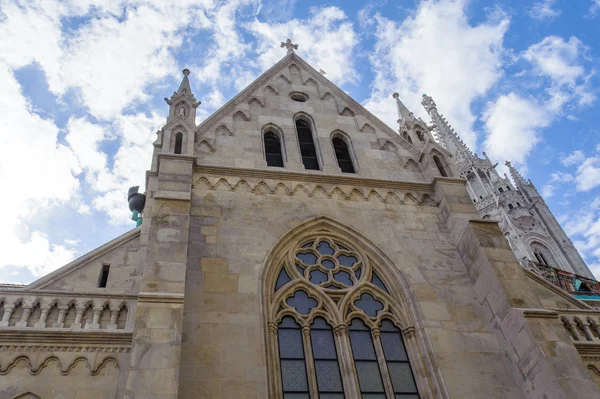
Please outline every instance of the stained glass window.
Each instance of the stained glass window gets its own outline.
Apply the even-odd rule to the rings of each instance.
[[[350,328],[350,338],[355,367],[358,378],[361,394],[380,394],[385,398],[385,393],[380,371],[370,330],[361,319],[353,319]]]
[[[315,371],[320,398],[326,397],[328,398],[343,397],[343,390],[341,377],[332,329],[323,318],[316,318],[311,328],[311,339],[313,354]]]
[[[347,143],[343,139],[336,137],[331,140],[333,145],[335,154],[340,168],[342,172],[347,173],[355,173],[355,169],[352,161]]]
[[[349,244],[341,244],[335,237],[320,235],[305,235],[291,248],[284,259],[292,264],[286,264],[277,271],[271,296],[267,301],[272,312],[271,318],[284,313],[276,331],[280,351],[273,356],[279,356],[281,383],[275,396],[287,399],[345,399],[348,389],[360,391],[362,399],[418,399],[419,395],[401,332],[393,320],[397,320],[390,302],[392,296],[386,284],[370,263],[370,258]],[[348,357],[337,357],[340,349],[352,354]],[[274,298],[280,298],[276,304],[268,301]],[[365,315],[357,317],[359,311]],[[372,332],[378,328],[378,335]],[[348,370],[342,376],[341,370]],[[283,291],[284,295],[274,294]]]
[[[304,353],[304,349],[301,329],[294,319],[288,316],[283,318],[278,329],[279,353],[284,399],[309,399],[309,392]]]
[[[390,320],[383,320],[380,330],[380,338],[388,370],[393,388],[395,394],[417,394],[417,390],[400,331]]]

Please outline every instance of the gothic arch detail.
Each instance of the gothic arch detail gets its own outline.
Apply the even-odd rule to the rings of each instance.
[[[269,397],[282,398],[284,394],[299,393],[313,397],[326,393],[344,394],[349,398],[358,397],[358,392],[376,392],[367,390],[366,368],[380,374],[377,391],[382,397],[391,398],[403,393],[423,397],[446,396],[440,376],[430,365],[433,361],[427,338],[415,321],[419,317],[407,282],[401,273],[379,249],[356,232],[326,217],[320,217],[304,223],[285,234],[268,254],[261,274],[262,298],[266,335],[269,382]],[[371,340],[374,350],[372,359],[362,358],[357,348],[359,337]],[[329,336],[329,349],[329,357],[320,357],[314,338]],[[397,360],[389,350],[392,336],[403,355]],[[325,362],[332,373],[325,382],[320,373]],[[304,370],[297,379],[291,371],[295,366]],[[414,378],[400,381],[400,369],[405,376],[413,374]],[[280,348],[279,341],[286,343]]]

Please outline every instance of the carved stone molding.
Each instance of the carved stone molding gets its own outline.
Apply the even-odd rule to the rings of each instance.
[[[328,187],[318,184],[314,185],[305,183],[273,183],[262,180],[254,182],[243,179],[233,178],[202,176],[197,179],[194,184],[195,187],[202,185],[206,186],[209,190],[216,190],[222,187],[234,192],[238,190],[244,190],[252,193],[263,192],[290,196],[294,196],[299,193],[303,193],[311,198],[320,195],[324,196],[329,199],[337,196],[347,200],[360,199],[364,201],[368,201],[376,199],[383,203],[411,204],[425,206],[437,206],[437,204],[428,193],[416,192],[404,192],[384,191],[373,189],[363,189],[355,187],[340,186],[336,184],[332,186]],[[217,180],[212,183],[211,180]]]
[[[46,345],[42,344],[30,345],[8,345],[0,344],[0,352],[69,352],[92,353],[130,353],[132,347],[128,346],[117,346],[113,345],[107,346],[87,346],[74,344],[72,345]]]
[[[416,335],[416,330],[414,326],[409,326],[402,330],[402,333],[405,339],[407,339],[407,340],[415,337]]]
[[[78,357],[71,362],[65,367],[61,362],[59,358],[55,356],[49,356],[36,367],[33,366],[28,356],[23,355],[17,357],[14,359],[4,367],[0,364],[0,376],[9,374],[12,369],[19,363],[24,363],[28,369],[30,375],[38,375],[44,368],[48,367],[50,363],[55,363],[61,375],[65,376],[70,374],[72,370],[79,362],[83,362],[89,371],[89,374],[93,376],[97,375],[101,370],[103,368],[112,363],[118,370],[120,367],[116,358],[109,357],[105,358],[101,363],[94,367],[90,363],[88,359],[84,357]]]
[[[116,331],[64,331],[32,330],[0,330],[0,347],[13,346],[49,346],[68,347],[75,346],[110,347],[110,346],[125,347],[130,347],[132,339],[132,332]]]
[[[340,324],[334,328],[334,331],[335,335],[339,337],[348,335],[349,333],[349,327],[345,324]]]

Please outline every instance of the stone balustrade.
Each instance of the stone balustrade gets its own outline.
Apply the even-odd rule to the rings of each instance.
[[[567,330],[573,341],[580,342],[591,342],[600,344],[600,311],[583,311],[561,311],[559,314],[559,318],[563,324],[564,328]]]
[[[117,330],[132,331],[137,297],[130,295],[105,295],[62,293],[58,294],[40,293],[18,293],[0,293],[0,329],[49,329],[72,330]]]

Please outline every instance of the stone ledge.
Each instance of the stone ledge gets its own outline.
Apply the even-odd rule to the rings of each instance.
[[[184,304],[184,294],[167,293],[163,293],[157,292],[159,293],[149,292],[140,292],[138,296],[138,303],[173,303]]]
[[[246,177],[275,180],[297,181],[338,185],[358,186],[378,188],[394,189],[412,191],[423,191],[429,193],[434,193],[434,183],[417,182],[388,180],[367,178],[346,176],[286,171],[262,170],[228,167],[196,165],[194,168],[194,173],[199,173],[221,177],[225,176]],[[464,184],[465,180],[450,178],[436,178],[436,181],[453,183],[454,184]]]
[[[521,308],[524,317],[527,318],[535,318],[554,319],[558,319],[560,314],[556,311],[543,309],[523,309]]]
[[[178,200],[176,201],[191,201],[191,192],[174,191],[162,190],[158,190],[153,194],[153,199]]]
[[[0,347],[11,346],[78,346],[85,345],[106,347],[107,346],[116,346],[131,347],[133,333],[129,331],[77,331],[67,330],[63,331],[59,330],[33,330],[29,329],[20,329],[0,330]]]
[[[573,343],[582,358],[586,360],[600,360],[600,342],[582,342],[574,341]]]

